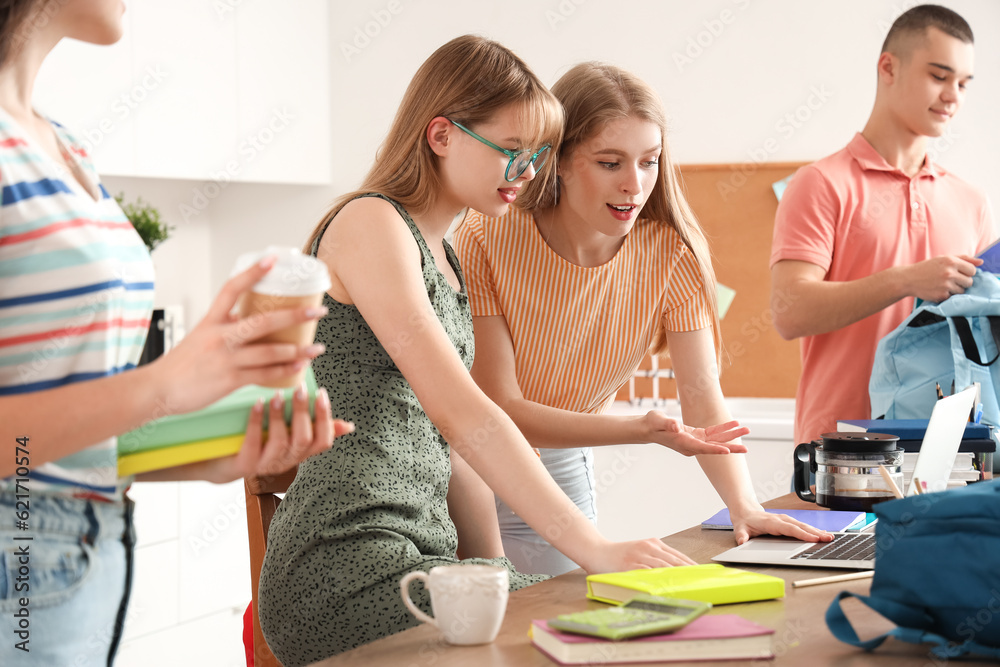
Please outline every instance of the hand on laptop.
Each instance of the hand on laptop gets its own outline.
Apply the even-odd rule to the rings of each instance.
[[[829,541],[833,539],[833,535],[827,532],[811,526],[783,514],[774,514],[766,512],[759,506],[755,509],[738,515],[731,510],[734,529],[734,534],[737,544],[744,544],[749,538],[759,535],[783,535],[810,542]]]

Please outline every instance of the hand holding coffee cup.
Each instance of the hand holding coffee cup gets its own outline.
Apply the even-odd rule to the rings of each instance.
[[[248,292],[243,294],[237,303],[239,318],[248,318],[277,310],[321,306],[324,294],[332,284],[325,264],[315,258],[301,253],[297,248],[270,246],[263,251],[247,253],[238,258],[232,274],[239,273],[268,255],[277,256],[276,265]],[[310,345],[315,337],[317,321],[311,320],[270,333],[252,341],[263,343],[289,343],[300,347]],[[266,385],[271,387],[282,388],[294,387],[302,382],[305,371],[304,367],[297,372]]]
[[[508,571],[504,568],[488,565],[456,565],[432,567],[429,573],[419,571],[407,573],[399,582],[404,603],[412,614],[420,621],[438,627],[448,643],[458,645],[473,645],[490,643],[496,638],[504,617],[509,593]],[[430,594],[433,617],[427,615],[414,604],[409,595],[409,585],[416,580],[422,580]]]

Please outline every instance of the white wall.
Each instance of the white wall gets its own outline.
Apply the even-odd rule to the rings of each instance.
[[[546,83],[552,83],[571,65],[584,60],[604,60],[632,70],[657,87],[672,120],[670,142],[679,162],[744,162],[772,136],[780,144],[770,160],[812,160],[838,149],[863,125],[874,97],[875,62],[887,28],[902,8],[917,4],[852,0],[804,2],[797,0],[719,0],[691,2],[676,0],[623,0],[615,3],[592,0],[513,1],[485,6],[450,0],[422,4],[402,0],[402,9],[359,55],[345,56],[341,50],[351,45],[359,27],[387,5],[383,0],[369,0],[341,10],[331,37],[334,50],[332,74],[340,88],[351,92],[349,104],[333,103],[337,149],[357,159],[370,156],[388,125],[403,88],[416,67],[437,45],[464,32],[476,32],[498,39],[519,53]],[[1000,81],[996,75],[1000,52],[995,36],[1000,28],[1000,5],[986,0],[947,3],[967,17],[977,34],[977,76],[966,108],[955,121],[956,141],[945,161],[973,181],[1000,191],[997,164],[991,164],[986,147],[1000,147],[1000,133],[986,115],[1000,96]],[[815,88],[829,97],[788,137],[776,125],[808,101]],[[353,184],[362,172],[349,160],[337,160],[336,180]]]
[[[487,35],[512,47],[549,84],[570,66],[582,60],[603,60],[629,68],[656,86],[670,115],[670,144],[676,162],[811,161],[841,148],[865,124],[874,96],[874,66],[885,31],[899,11],[916,3],[863,0],[714,0],[695,3],[678,0],[546,0],[511,0],[501,3],[472,3],[455,0],[361,0],[340,4],[331,12],[332,146],[334,179],[329,188],[239,183],[227,185],[194,216],[182,212],[213,184],[179,181],[159,192],[157,202],[172,221],[181,226],[207,225],[210,239],[210,293],[219,288],[238,254],[275,241],[298,245],[334,197],[359,183],[389,125],[405,86],[421,61],[447,39],[469,32]],[[950,136],[934,144],[941,164],[1000,199],[1000,127],[990,113],[1000,105],[1000,4],[989,0],[954,0],[946,3],[968,18],[977,36],[976,73],[965,106],[952,123]],[[184,280],[186,291],[205,291],[203,281]],[[156,252],[165,256],[184,241],[177,239]],[[115,179],[141,190],[146,179]],[[203,305],[200,298],[179,296]]]
[[[874,62],[891,19],[914,2],[858,0],[714,0],[694,3],[680,0],[511,0],[495,3],[448,0],[359,0],[333,3],[330,54],[333,181],[329,187],[108,178],[108,191],[139,195],[159,206],[178,232],[154,254],[158,274],[157,305],[183,304],[189,329],[203,315],[239,253],[277,242],[299,246],[327,205],[339,193],[355,187],[367,169],[409,79],[421,61],[447,39],[468,32],[484,34],[511,46],[548,84],[580,60],[605,60],[633,70],[658,88],[671,118],[670,142],[676,162],[809,161],[839,149],[864,125],[874,96]],[[242,512],[242,492],[238,484],[212,488],[199,484],[138,486],[141,548],[134,620],[119,665],[242,664],[238,615],[249,596],[245,525],[226,523],[235,502]],[[946,0],[969,20],[977,34],[977,68],[965,107],[954,122],[950,141],[938,143],[940,161],[947,167],[1000,199],[1000,130],[989,112],[1000,106],[1000,4],[992,0]],[[606,495],[603,517],[623,516],[631,511],[614,492],[637,482],[623,474]],[[226,528],[205,544],[198,542],[212,522]],[[198,124],[197,113],[164,130],[183,132],[185,124]],[[719,507],[693,508],[688,524]],[[760,155],[769,138],[778,144],[772,155]],[[240,0],[221,0],[239,11]],[[785,114],[801,114],[794,127]]]

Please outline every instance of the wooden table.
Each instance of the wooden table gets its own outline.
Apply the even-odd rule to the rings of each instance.
[[[442,640],[436,628],[424,624],[317,663],[313,667],[336,667],[352,665],[404,667],[531,667],[555,664],[531,645],[526,633],[531,621],[570,612],[602,607],[604,605],[586,599],[585,573],[580,569],[510,594],[506,616],[498,637],[492,644],[469,647],[450,646]],[[787,582],[785,598],[777,600],[718,606],[709,613],[738,614],[775,630],[773,638],[774,661],[744,661],[700,662],[691,664],[734,667],[738,665],[786,665],[800,667],[935,666],[942,663],[927,655],[927,647],[889,640],[872,654],[840,642],[827,630],[824,615],[832,599],[841,589],[865,595],[870,591],[870,579],[793,589],[791,581],[848,572],[839,569],[795,567],[791,568],[739,565],[743,569],[751,569],[784,578]],[[712,557],[732,546],[732,532],[694,527],[669,536],[665,541],[700,563],[710,563]],[[863,640],[877,635],[893,627],[890,623],[856,601],[848,600],[844,607]],[[779,508],[817,508],[790,494],[769,502],[764,506]],[[992,662],[962,661],[962,666],[996,664]]]

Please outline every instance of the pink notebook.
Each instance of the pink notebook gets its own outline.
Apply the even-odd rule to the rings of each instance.
[[[769,659],[774,657],[771,642],[774,631],[737,615],[729,614],[701,616],[674,633],[643,637],[617,642],[601,638],[566,633],[550,629],[545,620],[533,620],[530,633],[532,644],[560,664],[621,664],[666,661],[748,659]]]

